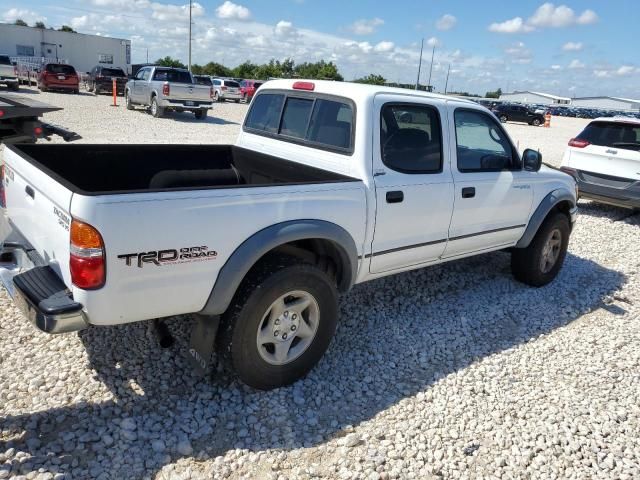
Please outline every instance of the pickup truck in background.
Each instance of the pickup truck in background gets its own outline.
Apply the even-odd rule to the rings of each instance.
[[[17,71],[16,67],[12,62],[9,56],[7,55],[0,54],[0,84],[5,84],[9,90],[18,91],[19,89],[19,80]]]
[[[529,149],[520,154],[499,121],[486,109],[470,101],[404,89],[324,81],[275,80],[262,86],[251,103],[236,145],[14,145],[5,147],[4,194],[6,205],[0,278],[17,305],[38,328],[51,334],[193,313],[196,320],[189,350],[191,360],[200,370],[208,369],[214,348],[245,383],[262,390],[286,385],[305,375],[321,359],[334,333],[338,318],[338,296],[359,282],[497,250],[509,250],[514,278],[534,287],[553,281],[562,266],[577,209],[575,182],[570,176],[542,165],[540,153]]]
[[[93,92],[97,95],[104,92],[107,93],[113,93],[113,80],[116,79],[116,91],[117,95],[123,95],[128,78],[127,75],[122,68],[112,67],[107,67],[98,65],[93,68],[85,81],[86,91]]]
[[[134,77],[125,84],[125,98],[126,108],[131,110],[137,105],[146,106],[154,117],[162,117],[166,111],[175,111],[180,112],[189,111],[194,113],[197,120],[206,118],[208,109],[212,108],[213,102],[213,87],[197,84],[188,70],[184,69],[155,66],[145,66],[139,70]]]

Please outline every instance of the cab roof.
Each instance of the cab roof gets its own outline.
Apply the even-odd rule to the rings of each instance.
[[[337,95],[352,99],[357,102],[369,100],[379,94],[395,94],[413,97],[437,99],[447,101],[452,101],[476,105],[473,101],[450,96],[409,89],[347,82],[320,80],[296,79],[280,79],[266,81],[260,88],[260,90],[272,89],[297,90],[292,87],[297,82],[308,82],[314,85],[313,92],[317,93]]]

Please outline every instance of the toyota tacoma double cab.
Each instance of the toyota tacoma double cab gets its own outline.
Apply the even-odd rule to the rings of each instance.
[[[252,101],[235,145],[10,145],[5,148],[3,195],[6,206],[0,276],[12,299],[38,328],[52,334],[193,313],[195,318],[188,358],[202,370],[208,370],[214,350],[250,386],[267,389],[289,384],[303,376],[320,360],[330,343],[338,320],[338,296],[356,284],[397,273],[498,250],[509,250],[514,278],[536,288],[550,283],[560,271],[577,211],[575,181],[571,176],[542,165],[540,153],[529,149],[520,154],[499,121],[486,108],[465,100],[410,90],[323,81],[277,80],[266,83]]]
[[[206,118],[208,110],[212,108],[214,94],[213,87],[196,83],[190,72],[185,69],[156,66],[146,66],[137,71],[134,77],[127,82],[124,89],[126,109],[133,110],[137,105],[146,107],[154,117],[161,117],[168,111],[184,112],[186,111],[193,112],[197,120]]]

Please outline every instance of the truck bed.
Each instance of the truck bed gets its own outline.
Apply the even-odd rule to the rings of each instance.
[[[358,179],[231,145],[105,145],[93,144],[60,145],[35,144],[6,146],[73,192],[88,196],[161,191],[249,187],[271,185],[308,184],[354,181]]]

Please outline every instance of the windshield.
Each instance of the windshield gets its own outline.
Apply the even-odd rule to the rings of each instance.
[[[153,80],[158,81],[166,81],[174,83],[182,83],[193,84],[191,74],[187,71],[182,70],[164,69],[157,69],[154,74]]]
[[[238,82],[229,80],[225,80],[224,82],[225,86],[233,88],[239,88],[240,86]]]
[[[577,138],[581,140],[585,140],[594,145],[618,148],[626,148],[636,150],[640,150],[640,125],[628,122],[591,122]]]
[[[102,75],[105,76],[109,76],[122,77],[126,76],[123,70],[118,68],[103,68],[102,71]]]
[[[76,73],[74,68],[73,67],[69,65],[57,64],[48,64],[46,67],[46,71],[51,73],[60,74],[64,74],[71,75]]]

